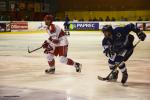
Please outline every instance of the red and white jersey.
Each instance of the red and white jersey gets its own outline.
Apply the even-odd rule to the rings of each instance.
[[[49,35],[49,38],[52,42],[53,40],[57,40],[60,42],[56,44],[54,42],[53,45],[58,46],[64,46],[68,45],[68,41],[67,37],[62,29],[57,25],[52,24],[48,27],[46,28],[48,29],[46,29]]]

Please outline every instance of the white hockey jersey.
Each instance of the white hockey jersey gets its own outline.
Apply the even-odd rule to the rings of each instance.
[[[46,28],[47,32],[49,35],[49,39],[52,44],[53,45],[57,47],[58,46],[64,46],[68,45],[68,40],[66,35],[64,31],[57,25],[51,24],[50,26]],[[58,43],[54,43],[51,41],[55,41],[53,40],[58,41]]]

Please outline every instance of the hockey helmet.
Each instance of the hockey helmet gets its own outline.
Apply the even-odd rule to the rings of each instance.
[[[53,21],[53,16],[51,15],[47,15],[44,17],[44,21],[49,21],[50,23],[50,25]]]
[[[111,25],[106,25],[104,26],[103,26],[102,30],[103,34],[105,32],[112,32],[113,29]]]

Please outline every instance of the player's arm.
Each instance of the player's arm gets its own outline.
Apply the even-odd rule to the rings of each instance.
[[[138,27],[131,23],[127,25],[126,24],[125,29],[130,32],[131,31],[135,32],[140,40],[143,41],[145,40],[146,36],[146,34],[138,28],[136,28]]]
[[[58,44],[59,42],[58,36],[53,34],[56,34],[56,26],[53,24],[51,24],[49,28],[51,35],[50,33],[49,41],[50,41],[55,44]]]
[[[64,32],[61,28],[61,30],[58,37],[60,41],[66,41],[67,40],[66,33],[67,32]]]
[[[107,44],[107,40],[104,38],[102,42],[102,45],[104,49],[103,52],[105,55],[106,56],[110,58],[111,58],[112,55],[114,55],[114,53],[111,48],[111,45]]]

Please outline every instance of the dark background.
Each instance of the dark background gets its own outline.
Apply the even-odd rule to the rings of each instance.
[[[19,21],[20,20],[37,21],[41,21],[46,14],[51,14],[56,17],[54,18],[57,20],[62,20],[64,19],[66,14],[65,12],[68,11],[127,11],[146,10],[150,10],[150,5],[149,7],[150,1],[150,0],[0,0],[0,20],[4,21],[5,20],[15,20]]]

